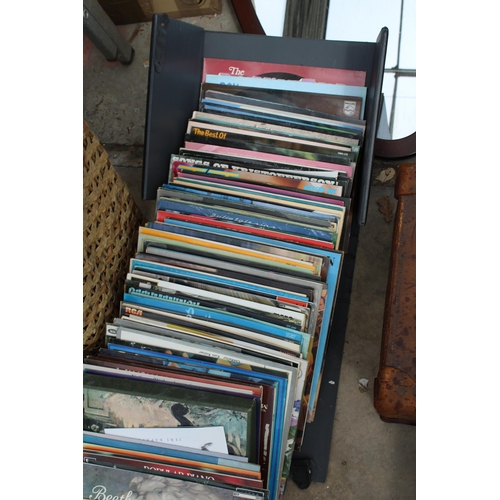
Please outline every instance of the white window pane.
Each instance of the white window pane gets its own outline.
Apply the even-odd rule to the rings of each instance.
[[[393,97],[394,99],[395,75],[392,73],[385,73],[384,78],[382,92],[384,96],[385,103],[388,115],[388,119],[392,108]]]
[[[405,69],[416,69],[416,0],[404,0],[403,15],[402,28],[401,45],[400,60],[399,67]]]
[[[384,78],[382,92],[384,99],[382,113],[380,118],[378,130],[377,135],[378,138],[390,140],[392,137],[389,130],[389,123],[391,111],[393,103],[394,92],[395,78],[394,74],[389,73],[385,73]]]
[[[266,35],[269,36],[282,36],[283,34],[284,23],[287,0],[252,0],[256,14]]]
[[[389,30],[389,35],[386,62],[386,67],[394,67],[397,62],[397,53],[401,5],[401,0],[352,0],[346,1],[330,0],[325,39],[330,40],[339,40],[369,42],[375,42],[381,29],[386,26]]]
[[[393,138],[395,139],[405,137],[415,132],[416,128],[416,78],[412,77],[399,77],[398,82],[396,100],[395,118],[393,132]]]
[[[396,80],[394,73],[385,73],[383,86],[384,104],[384,109],[381,111],[386,114],[382,116],[381,115],[377,137],[384,139],[399,139],[408,136],[415,132],[416,128],[416,77],[398,77],[396,95],[394,95]],[[392,108],[394,105],[394,121],[392,127],[392,135],[389,131]]]

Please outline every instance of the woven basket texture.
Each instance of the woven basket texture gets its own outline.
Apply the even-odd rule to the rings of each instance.
[[[123,296],[123,289],[130,258],[134,255],[137,247],[138,227],[144,223],[142,214],[135,203],[127,187],[112,165],[104,148],[84,121],[83,146],[83,250],[83,355],[92,353],[104,345],[106,322],[112,322],[118,313],[120,300]]]

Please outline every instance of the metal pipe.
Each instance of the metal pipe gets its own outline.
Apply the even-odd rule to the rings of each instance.
[[[97,0],[83,0],[83,26],[84,32],[94,44],[102,53],[107,60],[113,62],[118,61],[124,64],[128,64],[132,61],[134,54],[134,50],[130,44],[125,39],[116,26],[106,13]]]

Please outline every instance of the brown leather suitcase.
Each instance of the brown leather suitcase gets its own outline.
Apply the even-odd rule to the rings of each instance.
[[[374,405],[383,421],[394,423],[416,424],[416,163],[406,163],[398,166],[395,195],[398,201],[394,229],[384,317],[380,364],[374,387]]]

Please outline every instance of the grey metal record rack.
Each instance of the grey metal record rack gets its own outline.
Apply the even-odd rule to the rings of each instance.
[[[155,199],[158,187],[167,182],[170,154],[178,152],[184,141],[185,127],[193,111],[198,108],[204,58],[215,58],[325,67],[365,71],[367,76],[367,95],[365,111],[366,131],[362,151],[357,166],[350,213],[343,239],[344,258],[334,313],[331,322],[321,387],[314,421],[307,425],[302,449],[294,454],[292,465],[293,480],[302,488],[306,488],[311,481],[322,482],[326,480],[342,355],[348,316],[351,289],[359,231],[366,223],[373,157],[378,120],[380,112],[383,78],[388,36],[388,28],[382,28],[375,42],[335,41],[207,31],[202,28],[171,18],[164,14],[153,16],[152,26],[144,153],[142,197],[146,200]]]

